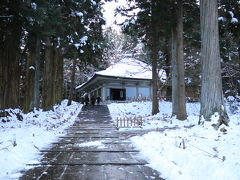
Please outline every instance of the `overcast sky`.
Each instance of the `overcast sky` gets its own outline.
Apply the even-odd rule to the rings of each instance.
[[[114,28],[115,30],[120,31],[120,27],[119,27],[113,23],[116,21],[118,22],[116,23],[121,23],[123,22],[125,18],[119,15],[115,16],[114,17],[114,12],[117,7],[119,6],[126,5],[126,0],[118,0],[116,3],[115,1],[109,2],[105,2],[103,6],[103,15],[106,21],[106,26],[108,27],[110,26]]]

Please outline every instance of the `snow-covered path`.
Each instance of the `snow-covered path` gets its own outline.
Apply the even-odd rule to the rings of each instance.
[[[218,131],[214,130],[210,122],[200,126],[198,125],[199,103],[191,103],[187,104],[188,120],[184,121],[179,121],[171,117],[171,102],[160,102],[160,113],[154,116],[150,116],[151,110],[151,102],[133,102],[131,103],[113,103],[108,105],[111,115],[114,120],[118,117],[129,117],[140,116],[145,120],[143,128],[152,131],[142,136],[136,136],[131,139],[134,144],[140,151],[140,157],[150,162],[149,166],[161,172],[163,178],[172,180],[187,179],[201,180],[200,179],[236,180],[240,179],[240,145],[239,141],[240,135],[240,104],[236,104],[237,109],[233,114],[229,105],[227,107],[231,122],[229,127]],[[1,131],[0,136],[0,179],[16,179],[21,176],[21,170],[25,170],[28,168],[25,164],[38,163],[42,157],[38,153],[40,149],[47,147],[51,142],[56,141],[59,136],[66,134],[64,129],[73,124],[81,109],[81,104],[75,103],[70,106],[66,106],[67,101],[65,99],[60,106],[55,106],[53,111],[35,111],[35,113],[23,114],[23,122],[17,120],[16,116],[11,113],[10,122],[4,123],[1,118],[0,127]],[[161,131],[165,127],[177,127],[176,129]],[[185,145],[184,150],[182,144],[183,140]],[[125,131],[128,129],[122,129],[119,131]],[[213,117],[213,121],[217,118],[218,117]],[[10,110],[15,112],[20,110]]]
[[[39,164],[33,164],[33,169],[29,170],[20,178],[21,180],[38,179],[62,179],[71,180],[75,179],[88,180],[114,180],[118,179],[131,180],[147,180],[151,179],[162,180],[157,171],[145,166],[146,162],[133,155],[139,151],[134,149],[129,139],[133,134],[134,132],[125,133],[119,132],[113,123],[106,105],[99,105],[95,106],[84,106],[81,111],[74,124],[67,128],[68,135],[62,136],[60,140],[52,144],[51,148],[44,149],[40,152],[44,152],[44,157]]]

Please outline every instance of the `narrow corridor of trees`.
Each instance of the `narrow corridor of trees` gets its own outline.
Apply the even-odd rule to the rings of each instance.
[[[160,89],[168,84],[167,96],[171,96],[172,104],[172,113],[180,120],[187,119],[186,104],[186,88],[190,86],[200,90],[199,95],[201,103],[201,116],[208,120],[216,111],[220,114],[219,124],[228,122],[228,118],[224,104],[224,97],[231,96],[237,97],[240,93],[240,4],[240,0],[203,0],[199,1],[185,0],[152,0],[148,1],[136,0],[127,0],[129,7],[119,7],[117,11],[127,18],[122,25],[123,34],[118,34],[110,28],[102,30],[105,21],[102,14],[102,4],[108,0],[65,0],[61,1],[35,0],[26,1],[22,0],[1,0],[0,5],[0,109],[15,108],[20,108],[26,113],[36,108],[51,109],[54,104],[60,103],[63,98],[69,98],[69,105],[74,98],[74,90],[76,85],[85,81],[94,70],[106,67],[109,59],[116,61],[125,53],[131,53],[135,56],[152,65],[153,90],[152,95],[152,114],[157,114],[161,108],[158,103]],[[161,84],[158,73],[163,68],[166,72],[166,84]]]
[[[0,109],[13,108],[20,108],[27,112],[31,111],[35,108],[41,107],[45,110],[51,109],[54,104],[60,103],[63,98],[67,98],[68,94],[64,97],[63,89],[64,81],[64,59],[72,63],[72,59],[77,59],[86,64],[90,64],[101,59],[102,45],[102,26],[104,22],[101,11],[101,6],[99,1],[77,1],[73,0],[61,1],[50,1],[46,0],[34,1],[29,1],[15,0],[11,1],[1,0],[0,27],[0,81]],[[73,89],[74,87],[68,88],[66,89]]]

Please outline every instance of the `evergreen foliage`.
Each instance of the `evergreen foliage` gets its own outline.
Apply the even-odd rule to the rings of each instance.
[[[235,97],[239,96],[240,90],[240,85],[239,81],[240,73],[240,1],[232,0],[221,0],[219,3],[219,16],[218,21],[219,19],[220,37],[220,51],[222,60],[223,78],[223,89],[226,96],[231,96]]]
[[[1,48],[0,52],[1,56],[0,81],[0,102],[0,108],[3,109],[11,107],[21,107],[27,112],[39,107],[41,101],[42,108],[47,109],[51,108],[54,104],[59,103],[63,96],[63,59],[67,59],[72,62],[72,59],[77,59],[77,63],[81,64],[91,64],[98,67],[102,60],[102,43],[103,39],[102,32],[102,26],[105,22],[102,17],[100,0],[65,0],[61,1],[55,0],[31,0],[27,1],[19,0],[15,1],[2,0],[0,10],[0,44]]]
[[[157,73],[159,69],[165,69],[167,78],[167,96],[171,96],[171,88],[170,84],[172,71],[171,59],[172,53],[172,32],[178,21],[174,13],[178,7],[178,0],[127,0],[128,7],[121,7],[115,12],[124,15],[127,19],[122,25],[123,35],[109,28],[103,33],[102,27],[105,23],[102,14],[102,5],[105,1],[97,0],[11,0],[1,0],[0,5],[0,109],[21,107],[26,112],[31,111],[35,108],[51,109],[52,105],[60,102],[63,97],[74,99],[74,82],[83,83],[95,70],[106,68],[110,60],[117,61],[121,59],[123,54],[130,54],[134,57],[140,58],[152,65],[153,69],[153,92],[153,114],[158,113],[158,103],[159,89],[162,89]],[[218,12],[220,51],[224,95],[238,98],[240,93],[240,0],[219,0],[218,5]],[[200,88],[201,77],[200,72],[201,68],[200,55],[201,44],[200,21],[200,10],[199,1],[183,0],[183,42],[185,74],[185,81],[186,87],[194,87],[195,90]]]

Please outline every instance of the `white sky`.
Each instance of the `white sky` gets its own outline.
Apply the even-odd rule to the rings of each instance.
[[[126,5],[126,0],[117,0],[117,2],[115,2],[114,0],[110,2],[104,2],[103,9],[104,9],[103,11],[103,15],[106,21],[106,27],[112,26],[111,27],[114,29],[118,31],[120,31],[121,28],[115,24],[114,25],[115,20],[117,23],[121,23],[123,22],[125,18],[119,15],[115,16],[114,17],[114,12],[117,7],[120,6]]]

